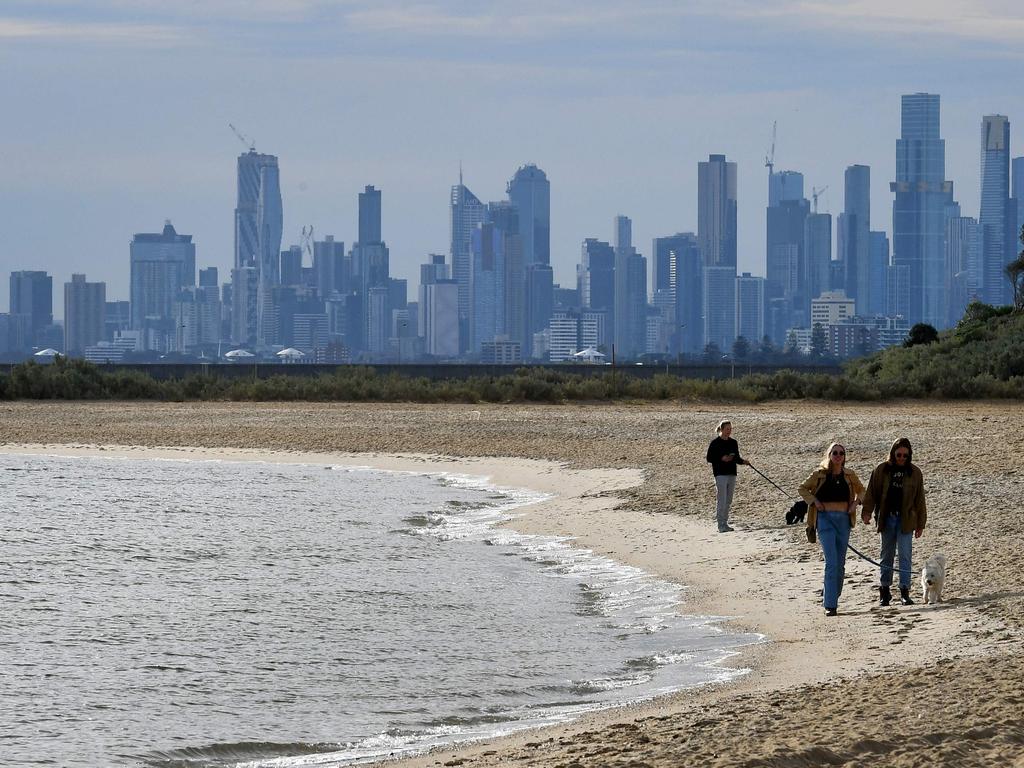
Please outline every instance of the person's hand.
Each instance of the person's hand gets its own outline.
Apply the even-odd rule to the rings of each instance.
[[[725,454],[727,455],[723,455],[722,460],[724,462],[730,462],[734,459],[732,454]]]
[[[864,510],[861,515],[863,524],[868,525],[871,521],[871,515],[869,511]]]
[[[820,512],[824,510],[824,505],[818,500],[816,498],[813,502],[813,505],[816,510]]]
[[[919,528],[915,530],[915,538],[919,538],[922,536],[923,532],[923,528]]]

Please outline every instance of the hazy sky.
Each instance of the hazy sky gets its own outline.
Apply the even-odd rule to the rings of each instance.
[[[776,168],[802,171],[809,186],[826,187],[819,210],[842,211],[843,169],[857,162],[872,168],[872,229],[891,230],[891,193],[901,93],[940,93],[948,173],[966,215],[977,215],[980,120],[985,113],[1010,116],[1013,154],[1024,154],[1021,84],[1024,78],[1024,5],[1017,0],[567,0],[395,2],[382,0],[0,0],[0,310],[6,310],[10,270],[47,269],[55,276],[55,315],[62,315],[62,285],[74,270],[107,282],[108,300],[128,298],[128,245],[134,232],[158,232],[169,217],[179,232],[194,235],[199,266],[219,266],[223,282],[232,263],[236,156],[245,148],[227,126],[232,122],[264,152],[279,156],[285,216],[283,247],[297,241],[305,224],[350,244],[356,233],[357,193],[368,183],[383,190],[383,232],[391,252],[392,275],[409,279],[411,299],[426,253],[448,251],[448,194],[462,162],[466,185],[484,201],[502,199],[515,168],[532,161],[545,170],[552,184],[552,261],[557,281],[572,286],[581,242],[586,237],[610,239],[615,214],[632,216],[635,245],[649,257],[652,237],[696,229],[696,167],[711,152],[739,163],[739,269],[764,275],[765,161],[773,121],[778,121]]]

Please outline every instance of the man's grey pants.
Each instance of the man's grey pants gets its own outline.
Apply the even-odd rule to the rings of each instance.
[[[737,479],[736,475],[716,475],[715,480],[717,491],[717,522],[719,531],[723,531],[727,528],[729,512]]]

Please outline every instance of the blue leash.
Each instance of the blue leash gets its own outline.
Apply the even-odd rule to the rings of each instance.
[[[864,560],[882,570],[887,570],[894,571],[899,570],[897,567],[884,565],[872,559],[856,549],[853,545],[848,543],[848,549]],[[747,465],[763,478],[785,495],[788,499],[792,499],[788,493],[770,478],[748,462]]]
[[[848,549],[853,552],[861,558],[875,566],[883,570],[888,570],[895,571],[900,570],[894,566],[886,566],[873,560],[865,555],[850,544],[848,543]]]

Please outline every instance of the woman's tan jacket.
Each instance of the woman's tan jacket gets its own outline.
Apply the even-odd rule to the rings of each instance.
[[[816,519],[817,511],[814,505],[816,494],[823,484],[830,471],[826,469],[818,468],[805,480],[798,490],[799,495],[808,505],[806,527],[812,529],[816,528]],[[844,468],[843,472],[850,491],[850,500],[851,505],[855,500],[863,498],[865,488],[857,476],[852,470]],[[856,506],[851,506],[849,514],[852,528],[856,525]]]

